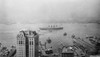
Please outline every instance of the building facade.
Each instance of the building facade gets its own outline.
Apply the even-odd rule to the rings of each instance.
[[[37,54],[38,50],[38,38],[39,38],[36,32],[34,31],[20,31],[20,32],[17,36],[17,57],[37,57],[38,56],[38,52]]]

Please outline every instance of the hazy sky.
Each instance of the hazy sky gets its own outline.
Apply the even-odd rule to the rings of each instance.
[[[100,0],[0,0],[0,23],[3,24],[8,24],[21,23],[25,24],[30,23],[40,23],[40,22],[42,23],[47,22],[45,23],[65,22],[100,22]]]

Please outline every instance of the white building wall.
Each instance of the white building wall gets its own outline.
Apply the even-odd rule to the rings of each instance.
[[[20,57],[26,57],[25,54],[26,54],[25,51],[25,38],[22,33],[21,31],[17,36],[17,55],[15,56]]]
[[[34,50],[35,52],[34,46],[35,48],[34,42],[34,38],[29,38],[29,57],[35,57],[34,53],[35,55]]]

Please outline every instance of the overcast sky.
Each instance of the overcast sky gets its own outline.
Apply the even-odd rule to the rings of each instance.
[[[20,23],[24,24],[37,23],[53,23],[60,22],[60,23],[64,22],[68,23],[69,22],[73,22],[71,23],[76,22],[100,22],[100,0],[0,0],[0,23],[3,24],[11,24]]]

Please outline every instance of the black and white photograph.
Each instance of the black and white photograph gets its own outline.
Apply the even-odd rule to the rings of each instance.
[[[100,57],[100,0],[0,0],[0,57]]]

